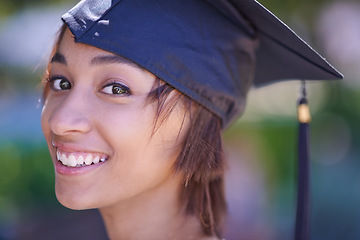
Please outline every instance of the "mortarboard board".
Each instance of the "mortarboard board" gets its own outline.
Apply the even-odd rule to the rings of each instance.
[[[247,93],[251,86],[262,86],[276,81],[292,79],[309,80],[335,79],[342,78],[341,74],[282,22],[255,0],[88,0],[78,4],[62,17],[74,36],[76,42],[85,43],[122,56],[141,66],[220,117],[224,128],[243,112]],[[300,165],[299,169],[305,168],[304,179],[298,181],[305,184],[299,186],[299,192],[305,199],[298,211],[300,218],[297,222],[296,239],[306,239],[307,215],[302,213],[307,204],[307,164],[308,158],[307,143],[303,141],[307,136],[307,121],[306,119],[299,135],[304,137],[300,142],[300,158],[305,158],[305,163]],[[307,103],[303,98],[299,104]]]

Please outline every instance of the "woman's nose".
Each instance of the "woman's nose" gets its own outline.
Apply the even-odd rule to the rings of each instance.
[[[72,91],[60,102],[51,115],[49,119],[49,124],[51,129],[54,134],[59,135],[64,135],[89,132],[91,129],[91,120],[90,113],[89,102],[83,94],[79,94],[74,91]]]

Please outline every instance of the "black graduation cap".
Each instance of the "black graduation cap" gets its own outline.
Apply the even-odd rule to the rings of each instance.
[[[313,50],[291,30],[272,14],[257,2],[253,0],[181,0],[91,0],[82,1],[62,17],[75,37],[75,41],[85,43],[118,54],[135,62],[174,87],[221,117],[224,128],[236,117],[243,112],[247,92],[252,85],[261,85],[280,80],[291,79],[330,79],[341,78],[341,74]]]
[[[339,79],[343,76],[289,28],[270,12],[255,0],[86,0],[79,3],[62,17],[74,36],[76,42],[85,43],[122,56],[136,63],[199,103],[221,118],[224,127],[242,113],[245,106],[246,96],[251,86],[259,86],[282,80],[296,79],[305,80]],[[307,206],[307,176],[305,176],[305,190],[300,196],[305,196],[305,201],[298,211],[297,230],[306,233],[306,220],[309,216],[301,216]],[[308,159],[307,143],[300,140],[302,158]],[[307,139],[307,120],[306,120],[300,135]],[[297,233],[297,239],[307,239],[302,235]],[[299,102],[303,106],[307,101],[303,99]]]

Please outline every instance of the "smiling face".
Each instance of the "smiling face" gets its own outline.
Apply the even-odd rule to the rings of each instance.
[[[64,206],[75,209],[101,208],[114,205],[122,201],[127,201],[155,191],[165,185],[176,188],[181,182],[182,177],[173,173],[173,164],[179,154],[182,141],[188,125],[188,121],[183,122],[185,111],[182,104],[177,104],[169,117],[153,135],[156,103],[148,103],[147,97],[154,84],[155,76],[134,64],[113,54],[85,44],[75,43],[70,32],[66,30],[55,55],[51,61],[48,86],[42,113],[42,127],[55,167],[55,187],[57,198]]]

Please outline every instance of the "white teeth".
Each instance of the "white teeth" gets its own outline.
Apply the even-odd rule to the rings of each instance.
[[[68,160],[65,154],[61,154],[60,159],[60,160],[64,165],[68,165]]]
[[[84,160],[86,165],[90,165],[91,164],[93,159],[91,154],[88,154],[85,159],[86,160]]]
[[[68,158],[68,166],[75,167],[77,164],[77,162],[75,157],[72,153]]]
[[[77,160],[77,165],[83,165],[84,163],[84,157],[80,155]]]
[[[72,153],[67,157],[65,153],[63,153],[58,150],[57,149],[56,155],[58,160],[62,162],[62,164],[71,167],[81,167],[87,165],[87,166],[93,164],[91,163],[97,164],[97,163],[106,161],[106,159],[105,157],[95,156],[95,154],[91,153],[84,154]],[[84,157],[85,155],[85,159]]]
[[[93,159],[93,163],[95,163],[95,164],[99,163],[100,158],[97,156]]]

